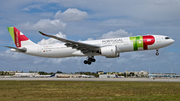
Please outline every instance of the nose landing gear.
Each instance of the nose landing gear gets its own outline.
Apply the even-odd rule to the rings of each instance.
[[[156,56],[160,55],[159,54],[158,50],[159,51],[160,50],[156,49]]]
[[[84,64],[92,65],[91,64],[91,63],[96,61],[96,59],[94,59],[94,56],[88,56],[87,60],[84,60]]]

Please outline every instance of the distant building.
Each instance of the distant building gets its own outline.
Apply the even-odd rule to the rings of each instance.
[[[35,76],[40,74],[36,73],[15,73],[14,77],[15,76],[20,77],[35,77]]]
[[[141,72],[137,71],[132,71],[118,72],[109,72],[97,71],[97,74],[101,75],[105,74],[108,75],[106,74],[110,75],[114,75],[112,74],[118,75],[127,74],[128,76],[131,75],[133,76],[134,75],[134,76],[143,77],[148,77],[149,72],[145,71],[139,71]],[[133,75],[132,75],[132,74],[133,74]]]
[[[141,71],[140,73],[139,71],[140,76],[143,76],[148,77],[149,72],[145,71]]]
[[[68,74],[60,73],[56,73],[55,76],[57,78],[81,78],[83,76],[80,74]]]
[[[118,74],[124,74],[124,72],[118,72]]]
[[[149,74],[148,77],[150,78],[155,77],[160,78],[158,77],[165,78],[170,77],[175,78],[179,78],[180,76],[180,74],[170,73],[152,73],[154,74]]]
[[[135,77],[137,75],[138,77],[139,73],[140,72],[135,71],[134,73]]]
[[[106,74],[102,75],[99,75],[99,78],[116,78],[118,76],[115,74]]]
[[[96,72],[98,75],[103,74],[105,73],[102,71],[98,71]]]
[[[0,71],[0,75],[15,75],[15,73],[22,73],[19,71]]]
[[[139,71],[141,72],[135,71],[125,71],[124,74],[128,73],[126,74],[129,75],[134,74],[134,76],[143,77],[148,77],[149,72],[145,71]]]

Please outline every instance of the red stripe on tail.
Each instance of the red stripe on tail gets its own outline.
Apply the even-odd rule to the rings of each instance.
[[[14,36],[15,40],[15,43],[17,47],[21,47],[21,41],[25,41],[30,40],[24,35],[20,35],[20,31],[15,27],[14,28],[14,32],[15,38]]]

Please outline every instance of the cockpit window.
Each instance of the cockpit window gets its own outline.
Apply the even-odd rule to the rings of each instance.
[[[169,37],[165,37],[165,39],[171,39]]]

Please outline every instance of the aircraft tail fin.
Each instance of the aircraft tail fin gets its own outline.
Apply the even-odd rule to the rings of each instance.
[[[28,38],[20,31],[15,27],[9,27],[7,28],[17,48],[18,48],[22,47],[26,45],[37,45]]]
[[[55,73],[50,76],[50,77],[54,77],[56,73]]]

